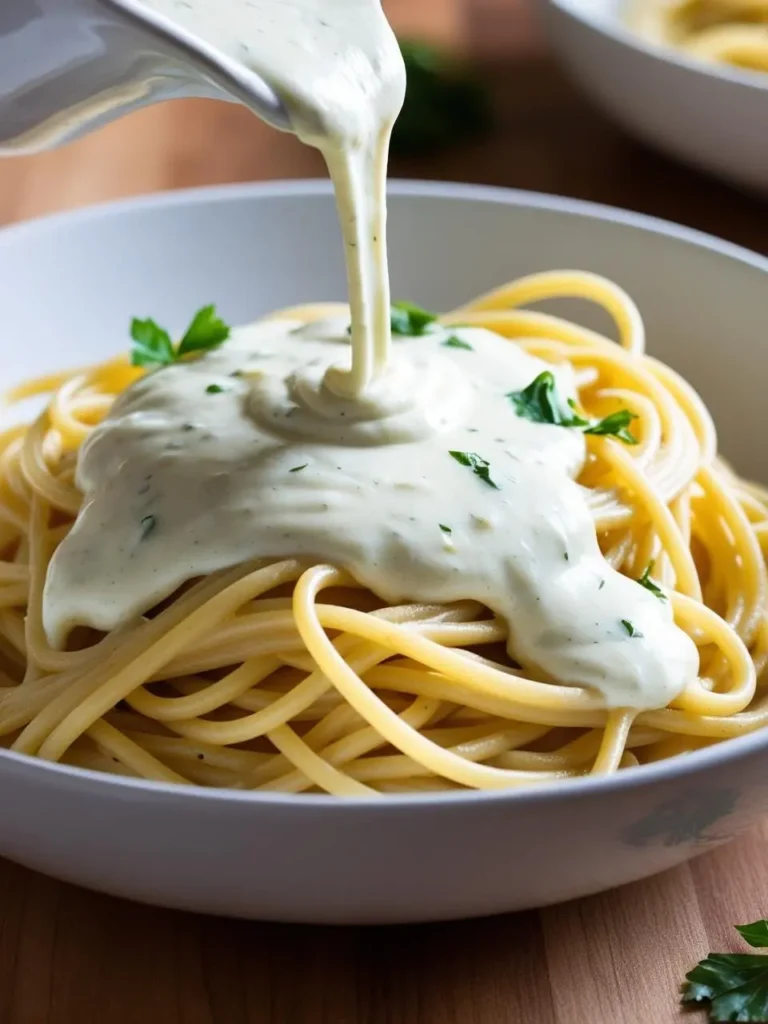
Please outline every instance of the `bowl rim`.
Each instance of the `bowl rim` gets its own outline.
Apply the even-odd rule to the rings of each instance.
[[[704,60],[689,56],[685,52],[646,39],[624,24],[616,12],[596,13],[585,9],[578,0],[546,0],[547,5],[558,10],[594,31],[620,45],[640,52],[646,56],[659,62],[673,65],[684,71],[690,72],[703,78],[722,81],[730,85],[753,90],[757,93],[763,92],[768,93],[768,72],[756,71],[724,63],[709,63]]]
[[[115,775],[43,760],[31,755],[0,748],[0,763],[75,786],[81,783],[144,795],[148,799],[191,799],[314,809],[323,806],[352,810],[379,808],[400,811],[406,808],[446,808],[500,801],[545,802],[582,799],[695,775],[700,770],[729,764],[768,746],[768,727],[720,742],[680,757],[638,766],[631,771],[600,777],[590,776],[518,788],[338,798],[329,794],[286,794],[261,791],[243,791],[167,783]],[[685,243],[768,274],[768,259],[746,248],[701,231],[655,217],[589,201],[495,186],[390,178],[387,194],[407,198],[427,197],[467,203],[482,202],[550,212],[599,221]],[[208,186],[135,196],[41,216],[0,228],[0,248],[41,234],[143,211],[254,200],[332,196],[331,183],[324,179],[299,179],[295,180]]]

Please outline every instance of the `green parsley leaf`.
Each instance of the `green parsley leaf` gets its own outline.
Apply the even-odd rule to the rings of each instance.
[[[710,954],[687,973],[682,998],[685,1003],[709,1002],[710,1021],[715,1022],[768,1022],[768,958],[763,954]],[[753,948],[765,948],[768,944],[768,921],[761,920],[736,928]]]
[[[452,335],[440,344],[444,347],[466,350],[470,351],[474,351],[473,346],[467,342],[454,335]]]
[[[213,383],[206,387],[205,392],[208,394],[217,394],[222,393],[225,389],[220,385]]]
[[[294,467],[289,470],[290,473],[295,473],[307,468],[308,464],[301,464],[303,465],[298,465]]]
[[[405,301],[392,303],[391,310],[391,330],[394,335],[414,337],[424,335],[428,327],[437,321],[437,315],[427,311],[416,305]]]
[[[746,940],[748,944],[754,948],[764,948],[768,947],[768,920],[761,919],[749,924],[741,926],[736,926],[736,929],[742,937]]]
[[[612,436],[629,445],[635,445],[639,442],[627,429],[632,420],[638,417],[626,409],[622,409],[589,426],[584,432],[586,434]]]
[[[230,336],[230,328],[216,315],[216,306],[208,305],[197,311],[178,346],[177,353],[177,358],[181,357],[195,351],[204,351],[219,345]]]
[[[652,579],[650,574],[653,570],[654,564],[652,560],[646,568],[642,575],[637,581],[642,586],[658,598],[665,601],[667,600],[667,596],[664,592]]]
[[[449,535],[452,534],[452,530],[449,526],[442,524],[438,524],[441,531],[444,533]]]
[[[588,426],[588,421],[577,415],[573,410],[573,402],[563,402],[557,392],[555,377],[551,371],[543,371],[524,390],[508,393],[506,397],[511,401],[515,408],[517,415],[532,422],[571,427]]]
[[[556,381],[551,371],[544,371],[526,388],[521,391],[508,393],[506,397],[512,402],[518,415],[533,422],[569,427],[584,427],[584,434],[613,436],[627,444],[634,445],[639,443],[627,428],[636,415],[625,409],[616,412],[598,421],[592,422],[578,415],[575,411],[575,403],[571,398],[564,402],[557,392]]]
[[[169,334],[153,320],[133,318],[131,322],[130,333],[134,343],[131,352],[131,365],[142,367],[164,366],[173,362],[175,358],[174,348]]]
[[[634,638],[642,638],[643,634],[635,628],[633,624],[628,620],[622,618],[621,623],[629,637]]]
[[[204,351],[216,347],[229,337],[230,329],[216,314],[214,305],[209,305],[198,310],[178,346],[174,345],[168,332],[151,319],[142,320],[135,318],[131,321],[130,332],[133,343],[131,354],[132,365],[148,368],[168,366],[190,353]]]
[[[499,485],[492,479],[489,463],[478,455],[473,453],[451,450],[449,453],[457,462],[472,469],[475,474],[488,485],[496,489],[500,489]]]

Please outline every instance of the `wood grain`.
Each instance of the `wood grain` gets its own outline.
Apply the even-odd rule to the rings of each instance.
[[[466,923],[389,929],[317,929],[206,919],[133,905],[61,884],[7,863],[0,863],[0,1024],[518,1024],[672,1024],[679,1020],[678,987],[687,969],[710,949],[741,949],[732,926],[768,912],[767,835],[766,829],[658,878],[590,899],[541,911]],[[704,179],[628,140],[585,103],[545,54],[530,11],[515,0],[389,0],[389,13],[402,34],[427,34],[472,55],[493,93],[497,124],[493,135],[461,151],[395,164],[396,175],[486,182],[579,196],[668,217],[768,252],[768,218],[758,201]],[[201,184],[322,174],[319,158],[289,137],[268,130],[239,109],[220,104],[186,102],[147,110],[61,151],[0,163],[0,222],[21,219],[49,211],[140,192]]]

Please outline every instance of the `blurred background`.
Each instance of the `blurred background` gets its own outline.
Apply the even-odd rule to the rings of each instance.
[[[768,252],[768,220],[765,202],[693,172],[635,142],[593,109],[553,60],[529,0],[384,0],[385,8],[405,48],[410,65],[408,122],[402,126],[391,167],[393,176],[489,183],[580,197],[650,213],[709,231],[763,252]],[[0,161],[0,221],[5,223],[59,209],[149,191],[214,183],[322,175],[324,171],[320,157],[293,139],[264,126],[241,108],[207,101],[185,101],[147,109],[63,149],[42,155]]]

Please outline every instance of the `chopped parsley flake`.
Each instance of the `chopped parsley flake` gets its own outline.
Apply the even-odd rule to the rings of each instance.
[[[635,445],[639,442],[628,429],[629,425],[637,416],[625,408],[609,415],[585,429],[584,434],[612,436],[629,445]]]
[[[220,385],[214,383],[207,386],[205,390],[207,394],[217,394],[222,393],[225,389]]]
[[[661,600],[667,600],[667,596],[663,591],[653,580],[650,575],[653,570],[654,563],[652,560],[646,568],[644,572],[637,582],[655,596]]]
[[[612,436],[626,444],[634,445],[638,443],[636,438],[629,432],[628,427],[632,420],[638,417],[626,409],[620,410],[598,421],[591,421],[580,416],[575,410],[575,403],[571,398],[564,402],[558,392],[554,374],[550,371],[543,371],[522,391],[508,393],[506,397],[514,404],[517,415],[532,422],[575,428],[584,428],[584,434]]]
[[[417,305],[403,301],[392,303],[391,310],[391,330],[394,335],[411,337],[424,335],[429,327],[437,321],[437,315],[425,310]]]
[[[474,351],[473,346],[455,335],[451,335],[441,343],[443,347],[465,350],[470,351]]]
[[[290,473],[295,473],[307,468],[308,464],[304,463],[306,464],[299,465],[294,467],[289,470]]]
[[[492,479],[491,475],[490,464],[485,460],[475,453],[450,450],[449,454],[462,465],[471,468],[474,473],[488,485],[496,489],[500,489],[499,485]]]
[[[508,393],[506,397],[511,401],[518,416],[533,422],[569,427],[582,427],[588,425],[588,421],[575,413],[571,401],[563,402],[557,391],[555,377],[551,371],[543,371],[524,390]]]
[[[439,524],[439,527],[442,532],[448,535],[452,534],[452,529],[448,526],[443,524]]]
[[[635,628],[633,624],[628,620],[622,618],[621,623],[625,630],[628,636],[632,638],[642,638],[643,634]]]

